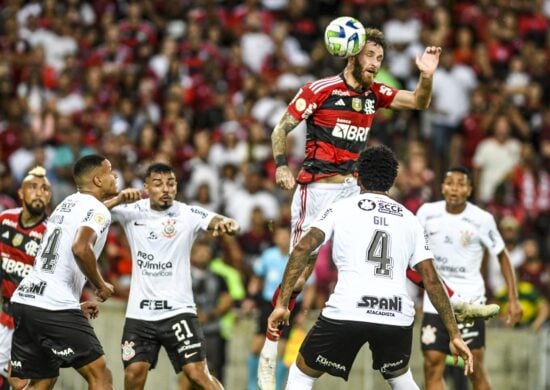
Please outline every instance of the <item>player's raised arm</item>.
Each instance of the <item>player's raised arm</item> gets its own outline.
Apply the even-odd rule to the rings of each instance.
[[[391,109],[401,110],[404,109],[415,109],[420,110],[428,108],[431,101],[433,76],[437,68],[441,51],[441,47],[427,47],[421,57],[417,56],[416,59],[416,64],[420,72],[419,81],[414,91],[399,90],[396,95],[390,106]]]
[[[77,230],[72,247],[72,252],[79,267],[88,280],[97,288],[96,294],[101,301],[107,300],[114,292],[113,286],[104,280],[99,271],[96,258],[93,249],[97,236],[95,232],[92,228],[86,226],[82,226]]]
[[[299,123],[287,110],[274,128],[271,137],[273,154],[275,163],[277,168],[276,171],[276,183],[284,189],[289,190],[293,188],[295,184],[295,179],[288,165],[286,150],[287,140],[287,136]]]

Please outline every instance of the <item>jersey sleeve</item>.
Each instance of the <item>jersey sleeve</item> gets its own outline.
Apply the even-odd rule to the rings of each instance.
[[[297,120],[301,121],[306,119],[314,113],[321,104],[325,97],[325,95],[321,93],[316,93],[311,89],[312,83],[308,83],[300,89],[293,99],[289,104],[287,108],[288,113]]]
[[[417,218],[413,216],[411,222],[413,230],[412,236],[414,241],[413,244],[414,251],[409,261],[409,266],[413,268],[420,262],[425,260],[434,258],[433,254],[430,249],[429,244],[428,237],[425,233],[420,222]]]
[[[115,207],[111,209],[111,214],[113,222],[118,222],[122,224],[126,222],[130,219],[131,209],[136,206],[127,204],[123,204]]]
[[[194,224],[195,231],[202,230],[206,231],[211,221],[217,214],[198,206],[189,206],[189,209],[191,217],[191,223]]]
[[[332,239],[334,231],[335,219],[335,213],[333,207],[329,207],[319,214],[319,216],[315,222],[310,226],[322,230],[325,235],[324,239],[323,244]]]
[[[425,227],[426,219],[426,208],[423,204],[417,211],[416,216],[418,220],[423,227]]]
[[[376,96],[376,109],[381,108],[388,108],[393,101],[398,91],[398,90],[394,88],[382,83],[374,82],[371,88]]]
[[[79,226],[86,226],[91,228],[98,236],[104,232],[109,226],[111,222],[111,215],[109,211],[103,204],[100,203],[96,206],[90,206]]]
[[[505,245],[502,236],[498,230],[493,216],[487,213],[481,226],[480,237],[481,241],[493,256],[496,256],[505,249]]]

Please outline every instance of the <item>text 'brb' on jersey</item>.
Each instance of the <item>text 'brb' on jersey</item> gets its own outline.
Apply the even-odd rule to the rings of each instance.
[[[364,193],[335,203],[322,212],[312,226],[324,232],[326,241],[333,240],[332,257],[338,272],[338,281],[322,312],[325,317],[334,319],[403,326],[413,324],[415,312],[414,304],[407,291],[406,271],[409,266],[413,268],[418,262],[433,258],[420,222],[409,210],[387,196],[369,193]]]
[[[366,91],[358,92],[347,85],[344,80],[342,74],[308,83],[300,89],[288,107],[288,111],[297,121],[305,120],[307,125],[305,158],[303,166],[298,176],[297,181],[302,184],[307,184],[320,178],[340,174],[349,174],[355,172],[355,163],[360,152],[365,148],[369,131],[371,127],[377,109],[389,107],[398,91],[384,84],[375,82]]]
[[[151,209],[149,199],[144,199],[132,204],[118,206],[112,209],[113,220],[121,223],[127,236],[132,255],[132,267],[131,286],[126,315],[129,318],[152,321],[164,319],[184,312],[196,313],[196,307],[193,299],[190,266],[190,254],[193,242],[200,230],[207,230],[209,223],[216,214],[200,207],[190,206],[176,201],[168,210],[156,211]]]
[[[105,243],[111,219],[108,209],[96,198],[87,194],[76,193],[67,197],[57,206],[47,222],[47,227],[36,256],[34,266],[30,273],[23,279],[13,295],[11,301],[52,310],[79,309],[82,290],[86,282],[86,278],[80,269],[71,250],[78,228],[85,227],[91,228],[96,233],[96,240],[93,249],[96,260],[101,253]]]

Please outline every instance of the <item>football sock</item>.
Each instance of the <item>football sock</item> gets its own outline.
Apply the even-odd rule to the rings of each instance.
[[[296,363],[293,363],[290,368],[289,375],[287,383],[286,390],[305,390],[312,389],[316,378],[308,376],[299,369],[296,365]]]
[[[410,368],[406,373],[397,377],[393,378],[386,379],[389,384],[393,390],[420,390],[413,378]]]

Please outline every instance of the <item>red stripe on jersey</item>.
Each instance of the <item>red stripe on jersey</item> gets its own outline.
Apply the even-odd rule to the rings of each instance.
[[[327,142],[315,141],[311,141],[306,143],[306,156],[312,158],[316,160],[321,160],[328,161],[332,163],[339,164],[352,160],[354,161],[358,159],[359,154],[348,150],[338,148],[332,144]]]
[[[15,289],[32,268],[41,240],[46,229],[45,218],[33,226],[26,228],[22,227],[20,223],[20,216],[23,209],[20,208],[3,211],[0,215],[0,251],[2,259],[2,274],[3,278],[1,288],[4,299],[9,299]]]

